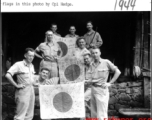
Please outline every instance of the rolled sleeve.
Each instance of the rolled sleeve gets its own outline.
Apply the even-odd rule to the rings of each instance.
[[[60,56],[62,52],[61,48],[57,43],[57,47],[58,51],[57,55]]]
[[[97,42],[96,43],[99,48],[103,43],[102,39],[99,33],[97,33]]]
[[[11,67],[7,72],[8,73],[10,73],[13,77],[13,75],[18,73],[19,71],[19,67],[17,63],[16,63],[12,66]]]
[[[38,46],[35,50],[39,52],[40,50]]]
[[[98,42],[102,42],[102,39],[99,33],[98,32],[97,37]]]
[[[111,61],[107,60],[107,65],[110,70],[110,71],[115,72],[115,71],[117,68],[118,67],[114,65]]]
[[[41,43],[35,50],[39,52],[40,52],[41,48]]]
[[[36,73],[33,65],[32,66],[32,73],[35,74]]]
[[[61,46],[60,48],[59,44],[57,44],[58,51],[61,51]]]

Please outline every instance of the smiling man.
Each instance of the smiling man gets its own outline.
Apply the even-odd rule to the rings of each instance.
[[[58,30],[57,26],[58,25],[54,23],[52,24],[51,25],[51,29],[54,35],[56,35],[60,37],[62,36],[58,33],[57,32],[57,28]]]
[[[70,26],[69,32],[71,33],[69,34],[68,34],[64,37],[71,38],[78,38],[79,36],[75,34],[76,30],[75,26]]]
[[[57,60],[58,62],[59,53],[61,53],[61,50],[58,44],[53,41],[53,32],[49,30],[49,31],[46,32],[46,42],[40,43],[40,45],[36,48],[35,53],[36,56],[42,59],[41,63],[40,64],[40,70],[41,72],[41,68],[47,68],[51,71],[50,72],[49,78],[56,77],[58,77],[58,67]],[[39,55],[39,52],[43,54]]]
[[[16,111],[16,115],[14,116],[14,120],[32,120],[34,115],[34,109],[35,95],[33,86],[34,82],[35,82],[33,78],[34,78],[34,68],[32,64],[32,62],[34,58],[34,50],[31,48],[27,48],[24,55],[25,59],[22,61],[17,62],[12,66],[10,68],[7,72],[6,74],[6,78],[8,79],[10,83],[16,87],[15,99],[17,107]],[[17,75],[17,84],[14,80],[12,76],[16,75],[15,74]]]
[[[106,59],[103,59],[100,57],[101,53],[100,49],[95,47],[93,47],[91,52],[92,54],[93,60],[94,60],[92,64],[93,69],[92,78],[92,82],[91,105],[91,117],[94,118],[98,118],[100,120],[104,120],[104,118],[108,118],[108,109],[109,95],[109,91],[108,87],[112,85],[117,79],[121,73],[119,70],[113,63]],[[114,73],[114,74],[111,80],[108,83],[108,78],[110,71]]]
[[[99,48],[103,43],[102,39],[99,33],[98,32],[93,30],[93,25],[91,21],[87,22],[87,27],[88,31],[84,36],[86,40],[86,46],[88,49],[94,46],[98,47]]]
[[[39,77],[37,81],[38,81],[38,85],[49,85],[58,84],[59,80],[59,77],[54,77],[50,79],[48,79],[48,78],[50,71],[50,70],[46,68],[42,68],[39,74]]]

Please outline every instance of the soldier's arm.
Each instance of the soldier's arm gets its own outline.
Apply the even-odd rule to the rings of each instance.
[[[23,88],[26,86],[23,84],[17,84],[14,80],[12,76],[17,73],[18,73],[18,71],[19,69],[17,64],[14,64],[8,71],[5,76],[10,83],[17,88]]]
[[[37,53],[41,51],[39,50],[38,46],[35,50],[35,56],[41,59],[43,59],[43,57]]]
[[[115,82],[117,80],[121,73],[119,69],[117,67],[114,72],[114,76],[113,77],[109,83],[111,84]]]
[[[103,42],[103,41],[99,33],[97,33],[97,37],[96,46],[98,47],[102,46]]]

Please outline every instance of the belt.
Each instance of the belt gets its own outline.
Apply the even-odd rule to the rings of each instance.
[[[96,87],[100,87],[104,89],[106,89],[106,87],[104,87],[101,85],[100,85],[93,83],[92,86]]]
[[[54,60],[43,59],[44,61],[51,62],[56,62],[58,61]]]
[[[100,87],[102,86],[94,83],[92,85],[95,87]]]
[[[52,55],[52,57],[45,55],[44,57],[43,55],[43,60],[46,61],[53,62],[57,62],[57,61]]]
[[[27,87],[33,87],[33,85],[31,84],[26,84],[26,83],[22,85],[26,85],[25,86],[24,88],[17,88],[15,87],[16,90],[22,90],[26,88]]]

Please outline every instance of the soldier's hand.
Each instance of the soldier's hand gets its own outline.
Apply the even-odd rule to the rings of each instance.
[[[91,83],[91,80],[85,80],[85,83]]]
[[[105,83],[101,85],[104,87],[109,87],[113,84],[109,83]]]
[[[18,84],[17,87],[18,89],[22,89],[26,87],[25,86],[24,84]]]
[[[91,42],[90,47],[96,46],[92,43]]]
[[[35,87],[39,87],[39,83],[34,83],[33,86]]]

